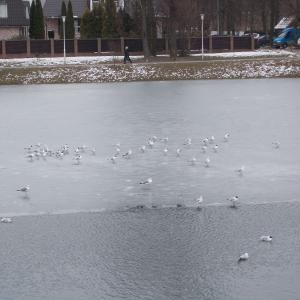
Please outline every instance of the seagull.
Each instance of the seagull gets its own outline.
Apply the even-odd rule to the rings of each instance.
[[[176,156],[179,157],[180,157],[181,151],[182,151],[179,147],[176,151]]]
[[[130,158],[132,154],[132,150],[130,149],[131,150],[127,150],[129,151],[124,154],[123,155],[124,158],[129,159]]]
[[[212,135],[209,139],[209,143],[212,144],[214,143],[215,139],[214,135],[213,137]]]
[[[272,240],[272,236],[270,235],[266,235],[268,236],[262,236],[261,235],[260,240],[266,242],[271,242]]]
[[[210,165],[210,159],[211,158],[207,157],[204,163],[204,164],[207,169]]]
[[[12,219],[8,217],[4,217],[2,218],[1,218],[0,222],[3,223],[12,223]]]
[[[213,150],[216,154],[218,151],[218,145],[216,145],[213,147]]]
[[[115,152],[114,156],[119,156],[121,150],[119,150],[121,149],[117,147],[116,150],[116,154]]]
[[[165,143],[168,143],[169,138],[167,137],[163,138],[161,138],[161,141]]]
[[[29,159],[29,161],[33,161],[35,155],[32,153],[29,154],[25,157]]]
[[[148,178],[147,180],[139,182],[141,183],[139,184],[147,185],[152,184],[153,180],[152,181],[152,177]]]
[[[183,145],[190,146],[192,143],[192,139],[191,138],[187,138],[183,144]]]
[[[76,164],[78,164],[79,165],[81,161],[82,157],[81,155],[77,155],[72,159],[76,160]]]
[[[148,146],[151,148],[153,148],[154,144],[154,141],[151,139],[149,139],[148,142]]]
[[[143,154],[146,150],[146,146],[144,145],[142,145],[140,149],[140,150]]]
[[[22,192],[23,192],[27,193],[30,189],[30,187],[31,186],[27,185],[26,186],[16,190]]]
[[[117,157],[115,156],[114,156],[110,158],[110,160],[114,165],[116,162]]]
[[[239,176],[243,176],[243,175],[245,168],[243,164],[240,168],[235,170],[238,174]]]
[[[249,258],[249,254],[247,253],[248,252],[244,253],[241,255],[240,256],[238,262],[247,260]]]
[[[207,146],[203,146],[201,147],[202,153],[206,153],[207,149]]]
[[[274,141],[276,142],[272,142],[273,145],[275,149],[279,149],[280,145],[280,142],[278,141]]]
[[[168,148],[164,148],[163,153],[164,151],[164,155],[167,155],[168,151]]]
[[[209,142],[209,139],[207,138],[206,137],[203,141],[204,146],[207,146]]]
[[[201,207],[203,203],[203,197],[201,194],[196,200],[197,204],[198,204],[197,208],[200,209],[201,209]]]
[[[232,208],[236,208],[237,202],[239,201],[239,197],[238,196],[234,196],[226,200],[232,201],[231,202],[231,206]]]
[[[194,156],[189,162],[190,162],[193,167],[195,165],[197,160],[196,159]]]
[[[158,138],[156,138],[158,137],[154,135],[153,137],[152,135],[152,139],[155,143],[156,142]]]
[[[228,133],[227,132],[224,136],[224,142],[228,142],[230,134]]]

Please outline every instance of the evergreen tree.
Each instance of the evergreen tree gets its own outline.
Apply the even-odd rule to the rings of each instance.
[[[66,30],[65,35],[66,33],[66,39],[74,39],[75,34],[74,21],[72,6],[72,4],[70,0],[69,0],[67,10],[65,29]]]
[[[61,16],[66,16],[67,14],[67,10],[66,5],[64,1],[62,1],[61,8]],[[60,18],[59,23],[59,34],[61,39],[63,39],[63,25],[62,18]]]
[[[112,38],[120,36],[118,34],[117,20],[116,15],[116,8],[114,0],[105,0],[104,5],[104,13],[103,32],[103,37],[104,37]]]
[[[102,37],[103,27],[103,18],[104,14],[102,5],[100,4],[96,6],[95,6],[93,10],[93,12],[95,19],[95,25],[96,33],[95,37]]]
[[[95,18],[93,12],[92,12],[87,8],[86,8],[83,14],[81,19],[80,30],[80,34],[81,38],[85,38],[87,39],[96,37],[96,33],[94,32],[96,31],[95,24]]]
[[[36,4],[35,12],[34,17],[35,15],[34,26],[34,38],[39,39],[44,39],[45,37],[44,19],[42,6],[40,0],[36,0]]]
[[[35,38],[35,16],[36,8],[35,1],[32,1],[30,8],[30,20],[29,35],[31,39]]]

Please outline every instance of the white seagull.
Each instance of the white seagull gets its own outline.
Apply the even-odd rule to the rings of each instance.
[[[204,163],[204,165],[207,169],[210,165],[210,159],[211,158],[207,157]]]
[[[193,167],[196,163],[197,159],[194,157],[188,162],[190,162]]]
[[[201,195],[196,199],[196,203],[198,204],[197,208],[200,209],[203,203],[203,196]]]
[[[143,154],[146,150],[146,146],[144,145],[142,145],[140,149],[140,150]]]
[[[241,167],[235,170],[238,174],[239,176],[243,176],[244,170],[245,170],[245,166],[243,164]]]
[[[207,146],[203,146],[201,147],[202,153],[206,153],[207,149]]]
[[[209,142],[209,139],[207,138],[206,137],[203,141],[204,146],[207,146]]]
[[[279,149],[280,145],[280,142],[279,141],[276,141],[272,142],[272,143],[275,149]]]
[[[249,258],[249,254],[247,253],[248,252],[244,253],[241,255],[240,256],[238,262],[247,260]]]
[[[213,147],[213,150],[216,154],[218,151],[218,145],[216,145]]]
[[[187,138],[183,144],[183,145],[190,146],[192,143],[192,139],[191,138]]]
[[[271,242],[272,240],[272,236],[271,235],[267,235],[267,236],[264,235],[260,237],[260,240],[266,242]]]
[[[238,200],[239,202],[239,197],[238,196],[234,196],[228,199],[231,203],[231,207],[234,208],[238,207],[237,206]]]
[[[2,218],[1,218],[0,222],[3,223],[12,223],[12,219],[8,217],[4,217]]]
[[[152,184],[153,180],[152,181],[152,177],[148,178],[147,180],[139,182],[141,183],[139,184],[147,185]]]
[[[164,148],[163,153],[164,151],[164,155],[167,155],[168,151],[168,148]]]
[[[154,141],[151,139],[149,139],[148,141],[148,145],[151,149],[154,145]]]
[[[27,185],[26,186],[16,190],[22,192],[23,192],[27,193],[30,189],[30,187],[31,186]]]
[[[125,155],[124,153],[123,156],[124,158],[129,159],[130,158],[132,154],[132,150],[130,148],[127,153],[126,151]]]
[[[209,139],[209,143],[212,144],[214,143],[215,139],[214,135],[213,137],[212,135]]]
[[[182,150],[179,148],[176,150],[176,156],[179,157],[181,153]]]
[[[224,136],[224,142],[228,142],[230,134],[228,133],[227,132]]]

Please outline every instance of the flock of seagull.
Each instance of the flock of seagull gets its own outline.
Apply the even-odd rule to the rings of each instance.
[[[25,157],[30,162],[41,159],[45,160],[50,157],[52,158],[61,159],[70,154],[70,147],[66,144],[55,150],[49,149],[47,145],[42,145],[40,142],[35,145],[31,145],[25,148]],[[158,141],[164,144],[163,154],[167,155],[169,151],[168,146],[169,137],[159,138],[157,136],[153,136],[148,139],[147,143],[139,148],[139,153],[145,153],[148,149],[152,149]],[[80,165],[84,153],[95,156],[96,152],[96,148],[83,145],[75,148],[73,156],[74,164],[76,165]],[[218,153],[219,147],[215,142],[215,137],[211,136],[210,138],[204,138],[201,142],[201,150],[203,154],[207,153],[209,146],[214,153]],[[121,152],[120,143],[115,145],[115,152],[113,156],[108,159],[115,165],[119,158],[128,159],[132,157],[133,153],[132,148],[122,154]],[[235,195],[227,199],[230,203],[230,208],[237,208],[239,201],[239,196]],[[201,210],[203,206],[204,200],[203,196],[201,195],[195,199],[198,210]],[[27,198],[30,188],[29,184],[16,190],[17,191],[24,194]],[[151,177],[139,182],[140,185],[150,186],[153,182],[153,178]],[[260,241],[265,242],[272,242],[272,235],[264,235],[260,237]],[[241,167],[234,171],[240,176],[244,176],[245,168],[243,164]],[[240,255],[238,262],[247,260],[249,258],[249,254],[247,252]],[[192,144],[192,138],[187,138],[182,145],[189,148]],[[0,220],[1,223],[12,223],[12,218],[8,217],[2,217]],[[211,163],[209,156],[207,156],[203,163],[205,168],[209,168]],[[228,143],[231,135],[227,132],[223,138],[223,142]],[[194,157],[187,161],[193,166],[198,160]],[[279,149],[280,145],[278,141],[271,143],[275,149]],[[176,148],[176,156],[180,157],[182,152],[182,148]],[[139,208],[144,208],[143,204],[136,207]],[[176,207],[183,207],[179,203]]]

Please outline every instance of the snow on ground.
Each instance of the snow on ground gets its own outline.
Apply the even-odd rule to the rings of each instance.
[[[244,58],[271,57],[283,56],[292,57],[297,55],[293,52],[285,50],[266,50],[262,50],[239,52],[213,53],[205,53],[204,56],[211,59],[212,58]],[[51,58],[26,58],[4,59],[0,59],[0,67],[23,67],[46,66],[55,66],[64,64],[64,57],[53,57]],[[123,56],[80,56],[76,57],[66,57],[66,65],[90,65],[102,63],[119,63],[123,61]],[[132,56],[133,60],[143,59],[143,56]],[[197,57],[201,56],[201,54],[192,54],[191,57]],[[167,55],[159,55],[159,57],[167,57]]]

